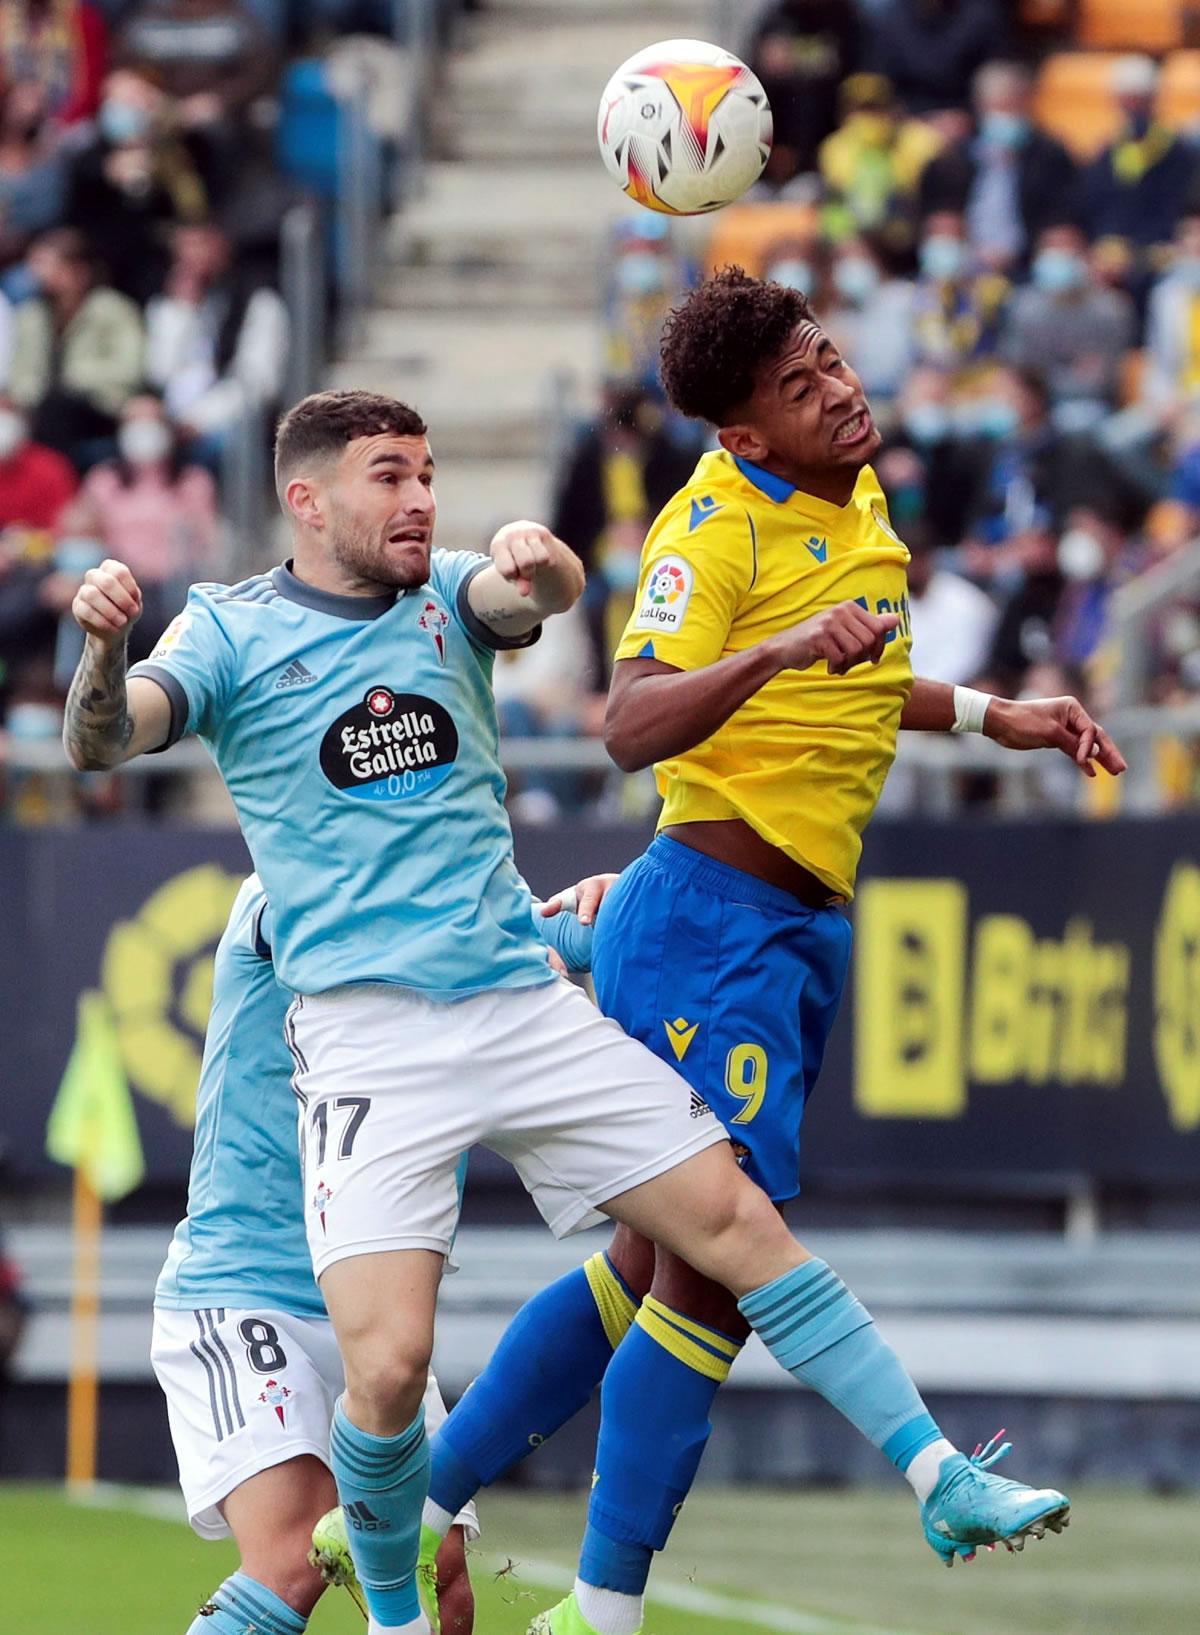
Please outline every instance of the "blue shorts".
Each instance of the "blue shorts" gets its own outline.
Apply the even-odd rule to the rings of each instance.
[[[836,908],[805,909],[790,894],[661,835],[612,887],[599,914],[593,948],[593,976],[599,1008],[681,1073],[727,1128],[745,1170],[777,1202],[793,1197],[800,1191],[800,1132],[805,1104],[816,1080],[844,986],[852,941],[851,924]]]

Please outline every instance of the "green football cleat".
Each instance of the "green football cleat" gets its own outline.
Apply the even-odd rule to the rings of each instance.
[[[969,1458],[959,1453],[942,1460],[937,1485],[920,1509],[925,1539],[946,1564],[952,1567],[956,1556],[970,1562],[980,1547],[992,1549],[1000,1542],[1010,1551],[1023,1551],[1027,1537],[1043,1538],[1047,1530],[1059,1533],[1069,1524],[1070,1500],[1056,1489],[1038,1489],[991,1474],[989,1467],[1011,1450],[1008,1442],[993,1451],[1001,1433]]]
[[[307,1559],[320,1573],[326,1584],[345,1588],[365,1618],[369,1617],[365,1596],[357,1576],[350,1550],[343,1511],[340,1506],[328,1511],[315,1526],[312,1535],[312,1548]]]
[[[573,1593],[555,1607],[538,1615],[529,1627],[526,1635],[596,1635],[594,1627],[582,1616]]]
[[[338,1506],[323,1516],[314,1529],[309,1560],[327,1584],[344,1587],[365,1617],[370,1618],[365,1595],[357,1577],[350,1549],[343,1511]],[[435,1559],[441,1541],[431,1530],[423,1527],[416,1578],[420,1604],[434,1635],[440,1635],[440,1618],[437,1601],[437,1575]]]

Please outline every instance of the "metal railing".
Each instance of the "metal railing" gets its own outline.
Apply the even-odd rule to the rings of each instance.
[[[1195,540],[1124,586],[1113,595],[1109,612],[1110,635],[1120,654],[1117,683],[1117,702],[1121,705],[1132,705],[1145,698],[1150,677],[1151,655],[1151,621],[1161,609],[1181,596],[1200,591],[1200,540]]]
[[[913,811],[932,817],[952,815],[964,804],[964,781],[969,775],[988,774],[1000,780],[997,805],[1007,816],[1051,811],[1090,813],[1088,783],[1057,750],[1018,755],[981,736],[902,733],[896,765],[882,809]],[[1167,809],[1168,801],[1157,775],[1157,751],[1164,741],[1194,740],[1200,748],[1200,704],[1173,707],[1141,706],[1115,710],[1105,723],[1129,760],[1129,771],[1118,790],[1116,806],[1123,813],[1149,814]],[[500,741],[501,758],[506,774],[571,773],[601,774],[617,783],[621,777],[598,738],[509,737]],[[0,764],[11,777],[92,778],[109,774],[78,774],[70,768],[57,741],[10,741]],[[188,737],[161,757],[136,759],[118,769],[121,775],[134,777],[215,772],[209,756],[197,740]]]

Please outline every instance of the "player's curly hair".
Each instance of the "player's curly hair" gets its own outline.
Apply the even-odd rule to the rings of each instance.
[[[761,365],[775,358],[798,325],[815,317],[804,294],[783,285],[751,277],[740,266],[727,266],[693,290],[667,320],[660,347],[661,377],[670,403],[680,414],[722,426],[751,397]]]
[[[405,436],[425,436],[428,427],[418,412],[405,403],[384,395],[356,389],[318,392],[305,397],[283,416],[276,431],[274,464],[277,491],[281,494],[288,480],[306,465],[338,457],[348,443],[361,437],[384,435]]]

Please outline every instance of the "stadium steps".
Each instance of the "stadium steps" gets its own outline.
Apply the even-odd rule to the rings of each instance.
[[[330,384],[382,389],[413,401],[429,420],[439,471],[439,539],[445,546],[478,547],[500,518],[545,514],[548,469],[575,404],[587,408],[603,371],[602,340],[597,316],[601,261],[612,223],[633,208],[607,177],[595,148],[595,111],[604,81],[629,53],[655,39],[709,34],[714,11],[708,0],[494,0],[487,10],[469,19],[438,96],[436,156],[426,167],[421,195],[387,226],[380,248],[377,298],[351,351],[332,369]]]

